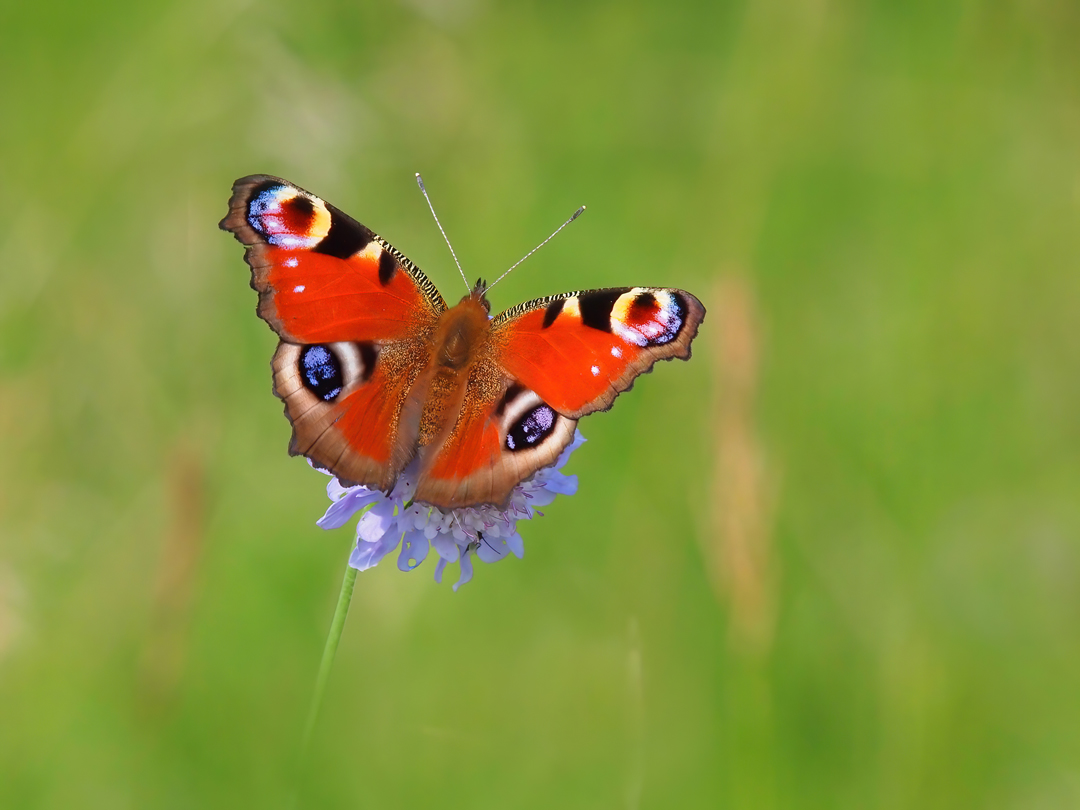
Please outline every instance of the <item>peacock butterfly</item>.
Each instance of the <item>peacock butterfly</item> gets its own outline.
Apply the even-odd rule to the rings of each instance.
[[[553,464],[572,439],[579,418],[610,407],[616,397],[660,359],[686,359],[706,310],[695,296],[676,288],[628,287],[571,292],[531,300],[492,317],[482,280],[455,306],[448,308],[439,292],[416,265],[375,233],[309,192],[275,176],[255,175],[237,180],[222,227],[242,242],[259,299],[257,312],[281,338],[272,361],[274,388],[293,427],[290,455],[303,455],[344,482],[389,490],[407,464],[419,455],[420,467],[415,500],[443,508],[506,503],[515,486],[540,469]]]

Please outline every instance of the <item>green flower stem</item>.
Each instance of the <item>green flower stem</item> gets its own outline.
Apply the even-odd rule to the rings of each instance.
[[[358,571],[347,565],[334,616],[325,645],[309,712],[302,736],[300,756],[302,762],[304,761],[318,717],[323,697],[331,669],[347,617]]]

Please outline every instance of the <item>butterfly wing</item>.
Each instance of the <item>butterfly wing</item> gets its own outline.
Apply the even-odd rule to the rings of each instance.
[[[628,389],[638,375],[650,371],[657,360],[677,358],[690,359],[690,345],[706,312],[699,299],[680,289],[636,287],[593,290],[548,297],[523,304],[498,316],[492,331],[502,338],[501,363],[507,374],[532,390],[558,413],[574,419],[609,408],[618,394]]]
[[[429,338],[446,305],[434,286],[415,265],[379,236],[320,198],[280,178],[258,174],[237,180],[222,226],[247,247],[245,258],[252,271],[252,286],[259,294],[258,313],[282,339],[273,359],[274,391],[285,403],[285,411],[294,429],[289,452],[304,455],[345,481],[388,488],[415,452],[418,419],[401,419],[416,376],[426,362]]]
[[[651,370],[657,360],[690,357],[690,346],[706,313],[700,301],[690,293],[676,289],[636,287],[576,292],[534,300],[504,312],[491,323],[491,345],[469,382],[457,423],[444,441],[426,448],[416,499],[439,504],[506,503],[516,485],[540,469],[552,464],[572,439],[577,420],[590,413],[609,408],[618,394],[632,386],[635,377]]]
[[[444,437],[421,449],[422,462],[415,499],[446,508],[491,504],[505,508],[515,487],[538,470],[554,464],[563,448],[572,441],[576,422],[557,413],[521,384],[511,378],[492,360],[478,365],[471,375],[455,422]]]

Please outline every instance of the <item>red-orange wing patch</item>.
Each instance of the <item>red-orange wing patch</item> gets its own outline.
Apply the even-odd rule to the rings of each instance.
[[[434,286],[414,264],[369,229],[311,193],[281,179],[263,174],[240,179],[234,184],[229,213],[220,224],[248,248],[245,257],[252,270],[252,285],[259,293],[258,313],[284,341],[306,344],[340,341],[390,341],[413,336],[432,325],[446,305]]]
[[[657,359],[690,358],[690,345],[706,312],[699,299],[683,290],[637,287],[594,290],[549,297],[522,304],[498,316],[492,329],[501,348],[498,361],[507,374],[531,390],[564,417],[575,419],[610,406],[617,395],[631,386],[635,377],[650,370]]]
[[[456,507],[488,503],[505,508],[515,486],[540,469],[554,464],[563,448],[573,440],[576,422],[557,413],[532,392],[509,378],[489,358],[471,378],[458,417],[445,439],[421,449],[421,466],[415,499],[445,507]]]

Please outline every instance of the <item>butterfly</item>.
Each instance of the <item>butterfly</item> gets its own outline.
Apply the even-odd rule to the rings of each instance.
[[[540,469],[552,465],[573,438],[579,418],[606,408],[660,359],[687,358],[706,309],[692,294],[672,288],[626,287],[562,293],[519,304],[492,318],[483,280],[451,308],[418,267],[378,235],[310,192],[279,178],[256,174],[237,180],[221,227],[241,241],[259,299],[257,313],[280,338],[272,363],[274,393],[283,400],[293,430],[289,450],[338,477],[340,481],[389,491],[410,462],[419,457],[415,500],[445,509],[486,504],[505,506],[516,486]]]

